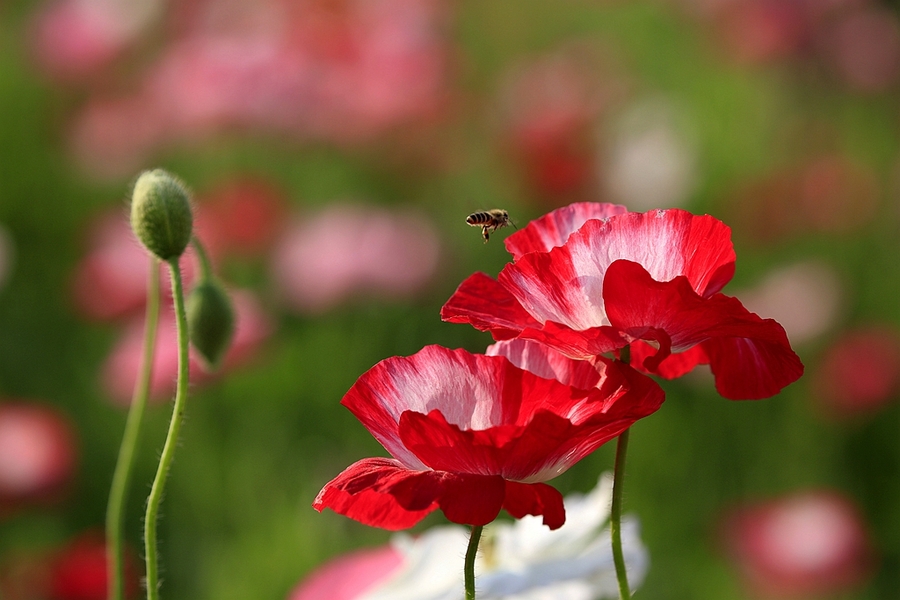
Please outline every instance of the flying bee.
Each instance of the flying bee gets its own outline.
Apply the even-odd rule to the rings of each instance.
[[[502,209],[492,209],[487,211],[475,212],[466,217],[466,222],[471,226],[480,226],[482,229],[482,235],[486,244],[489,241],[490,233],[494,232],[500,228],[511,225],[515,228],[515,224],[511,220],[507,211]]]

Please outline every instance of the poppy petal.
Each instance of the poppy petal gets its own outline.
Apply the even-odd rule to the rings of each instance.
[[[570,235],[576,231],[589,219],[604,219],[627,212],[627,207],[608,203],[580,202],[557,209],[529,223],[526,227],[507,237],[505,241],[506,248],[513,256],[515,261],[530,252],[547,252],[553,248],[565,244]]]
[[[313,507],[319,511],[326,507],[364,524],[394,531],[408,528],[414,525],[438,507],[437,499],[440,495],[440,486],[436,484],[432,471],[414,471],[406,468],[397,461],[383,458],[368,458],[356,462],[324,486],[313,503]]]
[[[523,309],[515,297],[496,281],[483,273],[475,273],[463,282],[441,309],[441,320],[454,323],[468,323],[482,331],[490,331],[496,340],[514,338],[524,327],[540,327],[539,323]]]

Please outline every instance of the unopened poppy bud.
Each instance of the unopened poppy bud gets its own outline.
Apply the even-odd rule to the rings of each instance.
[[[191,239],[193,220],[188,191],[178,179],[161,169],[142,172],[135,184],[132,197],[131,212],[131,226],[139,241],[154,255],[161,260],[167,261],[182,255]]]
[[[211,369],[216,369],[230,345],[235,327],[235,317],[231,300],[221,285],[213,279],[207,278],[198,283],[190,293],[187,299],[187,316],[190,341]]]

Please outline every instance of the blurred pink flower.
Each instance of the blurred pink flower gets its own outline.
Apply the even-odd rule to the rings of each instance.
[[[508,75],[501,91],[501,108],[506,141],[514,158],[519,164],[522,175],[537,194],[553,202],[586,193],[594,179],[594,168],[597,150],[593,132],[595,122],[608,100],[609,90],[602,90],[600,72],[592,62],[587,48],[568,48],[521,66]]]
[[[900,334],[890,326],[870,326],[847,331],[826,351],[814,373],[814,387],[817,403],[829,417],[843,419],[849,416],[871,414],[895,399],[900,389]]]
[[[430,282],[437,269],[440,251],[437,233],[429,222],[411,210],[392,212],[380,208],[345,205],[333,205],[315,216],[293,226],[280,241],[275,249],[272,266],[274,277],[287,303],[301,313],[320,313],[354,295],[371,294],[384,297],[399,298],[417,294]]]
[[[70,130],[68,144],[70,153],[84,170],[102,179],[113,179],[130,176],[144,166],[154,149],[171,135],[165,117],[151,101],[139,95],[131,95],[117,98],[97,97],[89,99],[87,104],[75,118]]]
[[[825,28],[820,37],[825,57],[839,77],[851,88],[861,92],[879,92],[896,83],[900,70],[900,25],[895,12],[884,8],[867,7],[854,12]]]
[[[130,324],[108,357],[103,368],[102,377],[104,388],[117,403],[128,404],[132,396],[142,360],[144,332],[143,318],[138,318]],[[236,313],[236,331],[231,345],[226,355],[220,372],[224,372],[248,361],[271,332],[271,324],[254,297],[247,292],[229,291]],[[164,401],[174,392],[177,374],[177,340],[174,315],[170,308],[160,315],[150,392],[151,400]],[[204,371],[192,347],[190,363],[190,376],[192,385],[207,380],[212,376]]]
[[[211,190],[200,195],[198,199],[199,208],[196,212],[195,230],[207,247],[207,251],[213,255],[232,254],[243,256],[260,254],[272,244],[286,216],[287,203],[283,193],[267,181],[250,177],[241,177],[223,183]]]
[[[739,508],[726,522],[725,543],[745,583],[752,593],[763,598],[804,598],[828,596],[848,591],[865,582],[870,573],[873,553],[870,540],[858,510],[850,500],[832,491],[810,491],[793,494],[764,503]]]
[[[391,546],[382,546],[377,548],[355,551],[342,556],[328,563],[299,585],[289,596],[289,600],[320,600],[324,598],[331,600],[357,600],[368,590],[375,587],[380,582],[392,576],[401,565],[404,557],[401,552]]]
[[[872,220],[877,210],[879,190],[876,177],[871,167],[854,161],[842,154],[825,154],[779,170],[762,179],[744,184],[742,189],[736,192],[729,202],[734,213],[735,229],[751,236],[758,242],[766,243],[809,232],[844,234],[855,231]]]
[[[51,562],[50,578],[51,599],[56,600],[107,600],[108,579],[106,545],[102,531],[88,531],[75,538],[56,552]],[[140,586],[135,556],[130,550],[126,548],[124,564],[124,589],[126,598],[134,598],[138,596]]]
[[[771,271],[755,287],[735,294],[749,310],[767,318],[772,318],[782,324],[792,344],[797,344],[811,340],[821,335],[834,325],[839,315],[844,294],[839,277],[834,268],[820,261],[810,260],[780,267]]]
[[[237,6],[224,0],[208,0],[182,12],[181,35],[169,41],[158,60],[147,69],[136,91],[127,98],[95,100],[75,122],[73,144],[86,166],[100,176],[114,176],[128,163],[139,162],[161,144],[202,139],[227,129],[241,128],[307,139],[324,139],[340,143],[364,142],[399,125],[426,122],[441,114],[447,102],[446,77],[449,52],[443,29],[448,10],[441,0],[349,0],[339,3],[316,0],[290,3],[274,0],[259,3],[254,14],[236,10],[247,19],[227,17]],[[127,126],[129,113],[138,118],[139,135],[134,136]],[[119,157],[118,149],[126,149],[126,160]]]
[[[56,0],[45,4],[35,16],[32,38],[34,54],[39,66],[52,77],[65,81],[72,81],[94,74],[114,60],[148,25],[161,7],[159,0]]]
[[[716,16],[719,27],[719,36],[736,60],[741,63],[758,64],[793,56],[808,45],[812,32],[812,24],[804,2],[793,0],[746,0],[721,4],[721,9]]]
[[[833,233],[843,233],[852,232],[872,220],[876,212],[879,189],[876,175],[871,167],[853,161],[846,156],[838,155],[825,155],[815,159],[804,165],[800,172],[800,187],[798,196],[799,214],[806,225],[818,231]]]
[[[116,319],[140,311],[146,302],[148,272],[150,261],[148,253],[139,243],[132,232],[125,210],[112,212],[101,216],[89,227],[87,238],[88,253],[76,267],[72,280],[72,291],[75,304],[81,314],[91,319],[104,320]],[[190,285],[196,271],[194,252],[190,247],[181,263],[186,285]],[[162,264],[163,273],[160,286],[166,298],[170,293],[168,268]]]
[[[70,422],[59,412],[50,406],[28,402],[3,400],[0,404],[0,515],[28,503],[54,501],[73,479],[77,460],[75,437]]]

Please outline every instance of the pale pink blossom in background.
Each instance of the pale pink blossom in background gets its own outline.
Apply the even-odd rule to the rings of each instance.
[[[895,84],[900,76],[900,22],[895,12],[870,0],[679,0],[693,15],[712,24],[715,37],[737,63],[753,65],[789,61],[795,66],[817,69],[823,65],[851,90],[864,93],[880,92]]]
[[[167,123],[156,105],[139,95],[128,95],[120,97],[91,97],[75,116],[71,124],[67,142],[70,154],[84,170],[101,179],[115,179],[129,176],[140,170],[149,160],[155,149],[171,136]]]
[[[95,74],[108,65],[139,37],[159,14],[162,8],[161,0],[57,0],[44,4],[34,18],[32,38],[33,51],[39,67],[47,74],[59,80],[73,81]]]
[[[316,571],[291,593],[289,600],[356,600],[363,597],[364,593],[392,575],[402,564],[404,555],[397,549],[389,545],[370,549],[359,550],[344,555],[328,563]]]
[[[75,306],[84,317],[99,320],[110,320],[140,312],[146,302],[150,257],[147,251],[141,246],[132,232],[125,207],[120,211],[115,211],[101,216],[89,226],[87,237],[88,252],[76,267],[72,280],[72,292]],[[189,248],[181,262],[186,287],[193,281],[197,268],[193,249]],[[161,289],[164,297],[170,297],[168,266],[162,265]]]
[[[788,0],[755,0],[723,3],[715,17],[718,23],[718,36],[737,62],[753,64],[764,63],[793,56],[808,46],[812,32],[811,18],[802,2]]]
[[[507,74],[500,90],[499,103],[503,140],[527,185],[539,196],[555,204],[564,199],[590,193],[595,182],[595,165],[597,157],[597,146],[593,132],[601,115],[622,91],[622,84],[612,79],[600,59],[598,50],[585,45],[574,44],[517,67]]]
[[[277,0],[257,3],[250,13],[228,0],[209,0],[181,10],[178,34],[168,40],[157,60],[146,69],[133,91],[117,96],[98,96],[91,99],[73,125],[72,146],[84,166],[100,177],[122,176],[164,145],[206,140],[212,135],[237,129],[305,140],[326,140],[337,143],[362,143],[398,127],[431,123],[443,113],[448,102],[447,75],[450,51],[445,30],[450,10],[442,0],[351,0],[339,3],[311,0],[292,2]],[[130,117],[135,117],[136,136],[127,126]]]
[[[4,227],[0,223],[0,289],[1,291],[11,274],[14,260],[14,247],[12,237]]]
[[[797,198],[799,210],[798,215],[812,230],[829,233],[848,233],[856,230],[868,223],[874,218],[878,207],[879,187],[877,176],[871,167],[854,161],[844,155],[824,155],[808,162],[799,172],[800,186]]]
[[[873,550],[869,536],[858,509],[848,498],[831,491],[807,491],[740,508],[727,520],[724,531],[726,547],[746,586],[754,596],[764,598],[794,598],[827,597],[850,591],[863,584],[871,573]]]
[[[895,399],[900,391],[900,336],[894,327],[886,324],[881,326],[871,326],[861,327],[844,332],[825,352],[813,374],[814,399],[817,406],[830,418],[843,419],[850,416],[871,415]]]
[[[873,169],[842,154],[823,154],[775,171],[757,180],[744,183],[741,190],[736,190],[728,202],[733,213],[730,222],[736,232],[751,236],[756,241],[765,243],[811,233],[842,235],[857,231],[872,221],[877,211],[879,202],[879,185]]]
[[[631,211],[646,211],[654,208],[685,207],[697,184],[697,154],[686,119],[671,102],[658,98],[639,101],[627,107],[610,125],[601,142],[606,147],[601,164],[601,187],[609,201],[627,206]]]
[[[440,248],[437,232],[431,224],[413,210],[389,211],[381,208],[347,205],[331,205],[318,214],[302,220],[290,228],[278,243],[272,259],[272,274],[286,304],[299,313],[321,313],[354,296],[373,296],[391,298],[405,298],[420,293],[431,281],[439,264]]]
[[[792,344],[800,344],[815,339],[833,327],[840,316],[845,294],[840,278],[835,269],[826,263],[816,260],[805,260],[771,270],[755,287],[735,293],[750,311],[767,318],[775,319],[783,326]]]
[[[63,414],[48,405],[9,399],[0,401],[0,514],[29,503],[52,501],[73,481],[77,460],[76,442],[71,423]]]
[[[195,232],[207,247],[207,251],[212,255],[245,257],[262,255],[274,243],[287,215],[287,201],[284,193],[272,184],[264,180],[250,176],[239,176],[219,184],[213,189],[198,195],[195,219]]]
[[[882,91],[896,83],[900,72],[900,26],[896,13],[886,8],[871,7],[856,11],[823,31],[820,42],[824,47],[824,53],[834,71],[851,89],[868,93]]]
[[[114,402],[126,405],[130,402],[143,358],[144,328],[143,317],[138,317],[124,329],[122,336],[111,351],[102,369],[102,384]],[[250,293],[241,291],[228,291],[234,305],[236,328],[233,340],[218,373],[227,372],[249,361],[272,331],[272,324],[261,308],[258,302]],[[174,314],[169,306],[160,314],[150,391],[151,400],[166,401],[174,391],[178,371],[177,358],[177,336]],[[190,377],[192,385],[208,380],[215,375],[204,372],[202,364],[191,347],[190,354]]]

